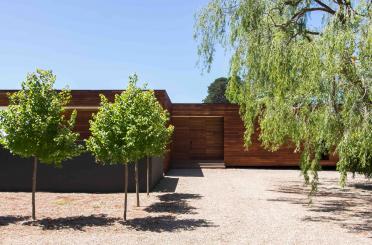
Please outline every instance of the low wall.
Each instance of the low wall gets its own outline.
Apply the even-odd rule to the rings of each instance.
[[[63,162],[62,167],[55,167],[48,165],[39,163],[37,174],[37,191],[60,192],[124,192],[124,165],[100,165],[96,164],[93,156],[88,153],[85,153],[80,156],[70,160]],[[11,154],[6,150],[0,147],[0,191],[30,191],[32,182],[32,173],[33,159],[28,159],[16,157]],[[163,158],[158,157],[154,157],[150,166],[150,190],[154,187],[163,176]],[[146,161],[144,159],[139,162],[139,183],[141,192],[146,192]],[[134,164],[130,164],[129,169],[128,192],[135,192],[134,171]]]

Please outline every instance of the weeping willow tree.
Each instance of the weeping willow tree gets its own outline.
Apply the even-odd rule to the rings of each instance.
[[[260,137],[263,147],[274,152],[282,145],[290,142],[295,146],[295,150],[301,152],[301,167],[306,182],[311,184],[312,191],[316,191],[321,155],[326,154],[334,154],[338,156],[337,169],[341,172],[340,184],[345,185],[348,172],[364,174],[368,178],[372,176],[372,118],[371,114],[372,98],[372,25],[371,21],[372,9],[370,0],[351,1],[347,0],[229,0],[213,0],[196,15],[195,36],[198,42],[198,53],[206,69],[210,69],[217,44],[232,52],[230,67],[231,77],[241,77],[244,82],[238,83],[233,78],[229,82],[227,92],[228,99],[240,105],[240,111],[245,127],[244,143],[247,148],[251,143],[251,137],[255,130],[255,122],[258,122],[261,129]],[[314,21],[321,18],[320,24]]]

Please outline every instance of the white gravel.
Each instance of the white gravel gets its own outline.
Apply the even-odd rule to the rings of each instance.
[[[123,194],[45,193],[36,193],[38,223],[29,222],[31,193],[0,193],[0,244],[182,244],[372,244],[372,183],[359,176],[355,179],[350,179],[347,188],[341,190],[338,185],[338,174],[334,171],[325,171],[320,174],[322,184],[318,194],[313,200],[313,205],[308,205],[308,190],[303,184],[303,180],[298,170],[234,169],[177,169],[169,172],[149,198],[141,193],[141,208],[134,207],[135,195],[129,194],[129,220],[125,223],[121,221],[123,200]]]

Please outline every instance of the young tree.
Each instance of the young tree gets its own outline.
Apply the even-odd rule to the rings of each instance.
[[[163,108],[158,101],[155,96],[154,91],[150,90],[147,91],[142,91],[140,99],[141,98],[143,105],[139,107],[141,116],[141,120],[139,120],[139,127],[141,130],[140,132],[144,141],[144,148],[143,150],[146,157],[147,181],[147,195],[149,195],[150,173],[150,156],[162,156],[166,151],[172,135],[174,128],[172,125],[169,125],[169,115],[168,111]]]
[[[136,74],[130,77],[130,81],[128,87],[125,92],[128,102],[126,105],[128,113],[128,118],[131,129],[129,132],[130,137],[132,140],[133,151],[136,153],[133,159],[135,166],[135,179],[136,201],[136,206],[139,207],[140,205],[139,190],[139,178],[138,161],[146,156],[145,153],[145,136],[144,132],[146,128],[147,124],[146,125],[147,118],[145,117],[145,113],[148,108],[145,102],[142,89],[138,88],[136,84],[137,84],[138,78]]]
[[[1,112],[1,120],[3,135],[1,143],[15,155],[26,158],[30,157],[34,157],[32,180],[32,219],[36,220],[35,211],[35,200],[37,169],[37,162],[59,166],[62,161],[79,155],[83,150],[82,146],[75,143],[79,138],[79,134],[73,131],[77,111],[73,111],[68,121],[65,117],[65,106],[69,103],[71,96],[69,90],[62,90],[60,93],[53,89],[56,78],[51,71],[47,71],[38,69],[35,73],[28,74],[26,79],[22,84],[22,90],[9,95],[9,105],[7,109]]]
[[[199,13],[196,25],[196,37],[199,41],[198,52],[209,70],[215,51],[215,45],[219,43],[226,48],[232,48],[231,67],[231,76],[241,76],[243,84],[239,85],[232,79],[228,85],[228,98],[241,105],[241,113],[245,126],[245,145],[249,146],[256,121],[260,123],[261,132],[260,136],[263,146],[270,150],[277,150],[279,146],[290,141],[296,145],[296,150],[302,151],[301,166],[307,183],[311,182],[314,192],[316,189],[321,155],[329,153],[338,155],[337,169],[341,172],[341,185],[345,184],[348,171],[362,173],[372,178],[372,69],[372,25],[371,21],[372,11],[371,1],[363,0],[358,1],[304,0],[213,0]],[[322,24],[316,25],[309,20],[315,14],[323,18]],[[313,173],[310,179],[309,172]]]
[[[127,108],[130,112],[131,118],[132,118],[131,123],[135,148],[137,151],[137,158],[135,162],[135,172],[136,194],[137,206],[140,206],[139,193],[138,161],[146,157],[147,173],[147,194],[149,191],[149,166],[150,156],[160,156],[165,152],[173,131],[173,126],[167,126],[169,119],[169,114],[158,102],[153,91],[151,90],[146,90],[146,85],[141,89],[135,86],[138,81],[138,77],[135,75],[131,77],[131,82],[126,92],[131,99],[131,103],[128,104]]]
[[[111,103],[101,94],[101,105],[97,113],[93,116],[93,120],[90,120],[90,126],[91,136],[86,141],[87,147],[93,154],[98,162],[106,164],[124,164],[125,168],[125,174],[124,187],[125,191],[124,210],[124,220],[126,220],[127,206],[128,169],[128,163],[135,162],[137,203],[139,207],[138,176],[138,168],[137,161],[141,159],[145,156],[144,149],[144,142],[141,125],[141,121],[144,120],[141,116],[145,108],[143,108],[144,104],[141,99],[142,90],[136,87],[137,75],[130,78],[128,88],[119,95],[115,95],[115,101]]]

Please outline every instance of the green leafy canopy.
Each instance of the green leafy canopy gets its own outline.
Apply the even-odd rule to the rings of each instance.
[[[167,126],[169,115],[167,111],[163,109],[155,97],[153,91],[144,91],[136,86],[138,79],[136,75],[130,77],[127,89],[120,94],[115,96],[115,100],[112,104],[101,94],[101,106],[97,114],[95,114],[90,122],[91,137],[86,141],[87,147],[95,156],[98,161],[109,164],[125,164],[136,161],[147,156],[163,154],[170,139],[173,130],[173,126]]]
[[[334,154],[338,156],[337,168],[341,173],[341,184],[345,184],[347,172],[362,173],[368,177],[372,177],[372,117],[371,113],[372,99],[372,25],[371,20],[372,12],[371,1],[363,0],[354,1],[308,0],[212,0],[197,16],[195,36],[199,42],[198,52],[208,70],[212,62],[216,45],[220,43],[224,48],[232,50],[231,65],[231,77],[242,77],[243,83],[239,84],[233,79],[229,82],[227,92],[229,99],[239,104],[241,108],[241,115],[245,125],[245,146],[251,145],[251,137],[255,129],[254,125],[258,120],[261,131],[260,138],[264,147],[270,150],[276,150],[282,145],[291,142],[302,153],[301,164],[306,181],[311,181],[314,191],[318,181],[317,172],[320,168],[320,161],[322,154]],[[316,14],[323,17],[322,25],[317,26],[308,21]],[[313,174],[311,179],[308,172]]]
[[[224,77],[222,77],[215,79],[208,87],[208,94],[204,100],[203,99],[203,103],[229,103],[225,95],[228,79]]]
[[[63,160],[71,158],[80,154],[83,150],[82,146],[76,143],[80,134],[73,132],[76,116],[76,111],[72,112],[70,119],[65,119],[65,107],[69,102],[71,97],[69,90],[62,90],[60,93],[53,89],[56,78],[51,71],[42,70],[38,69],[35,73],[28,74],[26,79],[22,84],[22,89],[9,95],[9,107],[5,110],[1,111],[1,126],[3,134],[1,143],[14,154],[23,157],[37,157],[42,163],[59,165]]]

